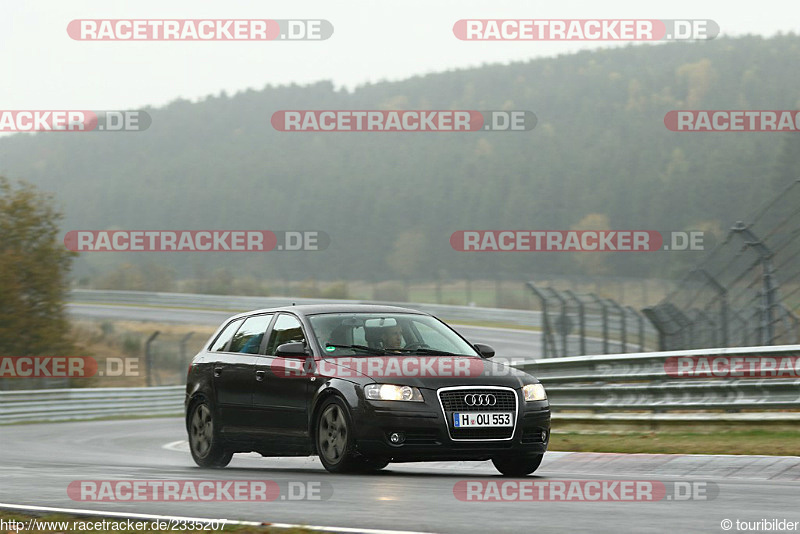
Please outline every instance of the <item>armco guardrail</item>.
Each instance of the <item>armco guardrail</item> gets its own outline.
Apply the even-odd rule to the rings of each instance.
[[[417,309],[450,320],[484,321],[526,326],[538,326],[540,322],[540,312],[536,311],[523,310],[400,302],[389,302],[282,297],[262,297],[215,295],[154,292],[97,290],[76,290],[69,292],[69,301],[73,303],[88,303],[169,307],[173,308],[180,307],[238,312],[296,304],[385,304]]]
[[[667,370],[668,358],[715,357],[747,357],[782,358],[796,366],[787,371],[796,377],[800,372],[800,345],[777,346],[574,357],[536,360],[518,367],[535,375],[545,384],[556,420],[580,419],[603,419],[603,413],[624,414],[630,419],[636,419],[636,412],[647,412],[651,415],[669,411],[681,411],[671,416],[675,420],[717,419],[721,412],[753,411],[756,418],[764,418],[769,411],[771,418],[800,419],[800,378],[752,378],[718,377],[709,379],[677,378]],[[0,423],[91,419],[114,416],[180,415],[183,411],[184,386],[145,388],[106,388],[0,392]],[[593,412],[589,416],[569,412]]]
[[[722,411],[727,412],[800,410],[800,345],[750,347],[612,355],[586,356],[539,360],[518,366],[537,377],[545,384],[554,412],[560,414],[566,411],[610,412],[641,411],[656,413],[671,411]],[[699,357],[708,362],[711,376],[705,377],[676,376],[680,357],[689,362]],[[754,373],[746,372],[747,362],[729,372],[731,361],[736,358],[761,357],[768,364],[760,366],[761,371]],[[792,365],[780,372],[776,363],[778,358]],[[770,363],[775,364],[774,373],[770,368]],[[800,412],[791,416],[800,418]],[[718,365],[714,365],[715,358],[719,360]]]
[[[23,422],[81,420],[123,416],[180,415],[183,411],[183,403],[185,396],[185,386],[169,386],[148,388],[99,388],[27,390],[0,392],[0,424]]]

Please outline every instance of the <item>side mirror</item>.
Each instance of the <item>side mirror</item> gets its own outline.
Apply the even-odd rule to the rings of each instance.
[[[477,343],[473,345],[482,357],[488,359],[494,357],[495,351],[491,346],[484,344]]]
[[[300,357],[304,357],[310,354],[309,353],[304,342],[291,342],[279,345],[276,350],[276,356]]]

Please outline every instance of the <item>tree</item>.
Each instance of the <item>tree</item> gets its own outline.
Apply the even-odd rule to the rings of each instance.
[[[65,295],[68,287],[67,276],[75,253],[68,251],[59,238],[58,224],[63,216],[53,206],[52,196],[38,190],[30,184],[22,183],[13,188],[6,178],[0,177],[0,355],[14,356],[65,355],[73,349],[69,336],[69,327],[64,308]]]

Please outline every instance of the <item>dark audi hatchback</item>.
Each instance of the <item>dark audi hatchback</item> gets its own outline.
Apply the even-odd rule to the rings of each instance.
[[[305,305],[253,311],[227,319],[192,362],[187,378],[186,423],[193,460],[202,467],[225,467],[235,453],[256,451],[264,456],[318,456],[326,469],[333,472],[377,470],[392,462],[447,460],[491,460],[500,472],[509,476],[525,476],[538,468],[546,451],[550,432],[550,411],[544,387],[532,376],[511,367],[490,361],[495,352],[487,345],[469,343],[445,323],[426,313],[398,307],[363,305]]]

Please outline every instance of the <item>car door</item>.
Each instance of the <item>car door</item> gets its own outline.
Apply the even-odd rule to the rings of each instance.
[[[244,434],[252,432],[254,418],[252,401],[254,388],[252,379],[255,362],[268,326],[274,314],[257,314],[243,319],[229,341],[217,354],[213,369],[213,379],[222,425],[222,432],[226,434]]]
[[[295,342],[307,342],[306,333],[298,317],[289,313],[280,313],[274,322],[265,349],[266,354],[258,358],[255,367],[255,388],[253,401],[259,432],[272,438],[271,442],[288,447],[301,443],[305,444],[308,440],[307,416],[308,412],[308,395],[311,377],[296,371],[302,368],[305,358],[281,356],[276,355],[277,347],[284,343]]]

